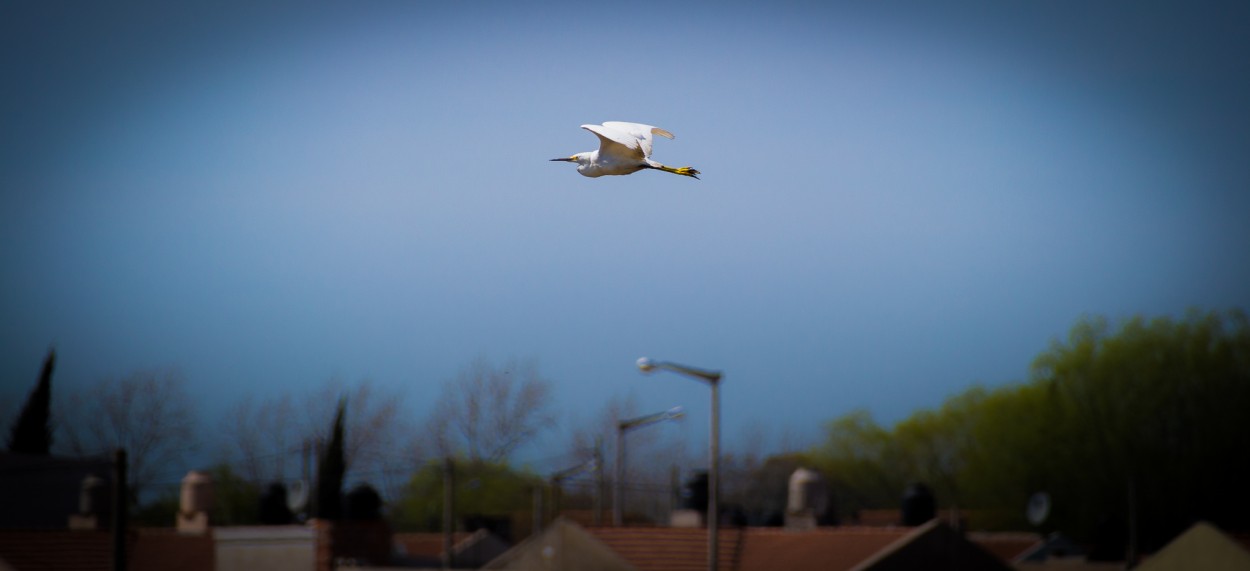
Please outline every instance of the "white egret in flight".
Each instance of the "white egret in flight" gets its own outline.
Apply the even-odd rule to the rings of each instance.
[[[578,163],[577,171],[584,176],[595,177],[606,175],[627,175],[643,169],[654,169],[676,174],[698,178],[699,171],[691,167],[669,167],[651,159],[653,140],[652,134],[674,139],[674,135],[665,130],[649,125],[627,122],[610,121],[599,125],[582,125],[581,127],[595,134],[600,139],[600,148],[596,151],[582,152],[567,158],[558,158],[550,160]]]

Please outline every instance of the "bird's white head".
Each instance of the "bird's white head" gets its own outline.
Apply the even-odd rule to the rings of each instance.
[[[550,159],[552,161],[572,162],[577,164],[579,173],[588,176],[599,176],[596,174],[588,174],[587,168],[594,164],[599,151],[590,151],[578,153],[570,157]]]
[[[550,159],[552,161],[574,162],[580,164],[587,164],[593,161],[594,157],[597,152],[591,151],[587,152],[578,153],[570,157]]]

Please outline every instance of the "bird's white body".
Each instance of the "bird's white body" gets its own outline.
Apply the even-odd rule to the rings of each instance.
[[[588,177],[597,177],[607,175],[627,175],[647,168],[660,170],[697,178],[698,171],[689,167],[674,168],[666,166],[651,159],[653,144],[653,134],[671,139],[675,138],[669,131],[652,126],[638,123],[611,121],[598,125],[589,124],[580,126],[594,134],[600,139],[600,146],[598,150],[579,153],[567,158],[551,159],[555,161],[576,162],[578,173]]]

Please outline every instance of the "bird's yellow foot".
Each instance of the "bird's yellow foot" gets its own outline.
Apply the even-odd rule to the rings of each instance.
[[[682,167],[676,168],[663,165],[648,165],[648,168],[652,168],[675,174],[692,177],[698,179],[697,175],[702,173],[691,167]]]
[[[698,179],[699,171],[691,167],[685,167],[674,168],[670,167],[662,167],[667,172],[687,176]]]

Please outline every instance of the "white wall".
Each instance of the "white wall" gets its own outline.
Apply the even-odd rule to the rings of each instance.
[[[315,529],[303,526],[243,526],[214,528],[216,571],[312,571],[315,566]]]

